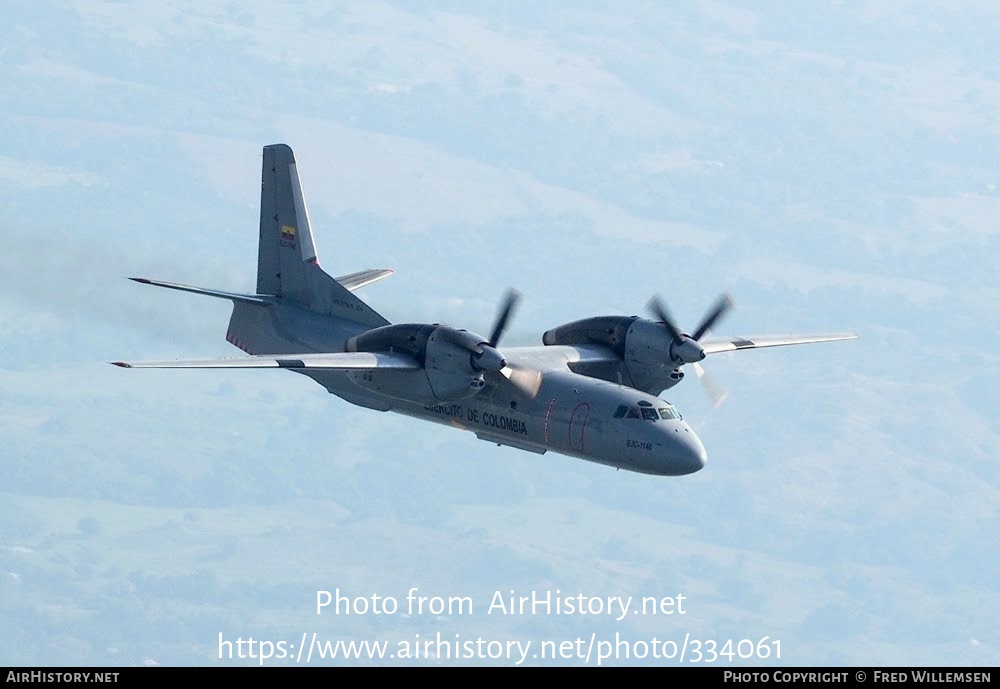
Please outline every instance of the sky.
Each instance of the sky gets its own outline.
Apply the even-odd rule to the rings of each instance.
[[[367,641],[420,650],[419,640],[481,641],[486,657],[447,657],[446,646],[420,657],[312,657],[311,664],[596,664],[575,643],[626,641],[603,665],[681,664],[669,645],[694,640],[683,663],[721,666],[992,666],[1000,663],[1000,618],[999,337],[1000,9],[985,0],[943,4],[914,1],[617,3],[351,2],[42,2],[9,3],[0,66],[0,218],[8,238],[0,269],[0,665],[303,665],[299,646]],[[239,355],[225,340],[229,304],[125,281],[135,275],[237,291],[254,290],[261,147],[279,141],[294,147],[322,265],[335,275],[388,266],[397,274],[358,293],[388,319],[487,330],[507,287],[524,294],[508,343],[538,345],[546,328],[592,315],[641,315],[651,295],[660,294],[683,326],[692,329],[722,291],[737,304],[715,331],[735,335],[854,331],[858,341],[714,355],[705,366],[731,393],[715,410],[692,379],[666,392],[708,448],[708,466],[691,476],[668,478],[622,472],[551,453],[541,456],[479,442],[472,434],[351,406],[300,376],[277,371],[122,371],[106,361]],[[504,614],[492,601],[522,595],[683,600],[685,613]],[[393,598],[397,613],[316,611],[323,590],[356,602]],[[272,658],[242,657],[223,643],[251,638],[272,643]],[[471,601],[437,613],[406,605],[411,589],[428,599]]]

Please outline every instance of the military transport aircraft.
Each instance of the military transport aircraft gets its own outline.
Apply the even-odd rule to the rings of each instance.
[[[237,358],[112,363],[127,368],[280,368],[306,375],[348,402],[380,411],[391,411],[471,431],[482,440],[541,454],[548,450],[630,471],[669,476],[689,474],[703,468],[707,454],[700,440],[675,407],[658,396],[684,379],[683,367],[690,365],[698,377],[706,380],[701,363],[708,354],[755,348],[854,339],[854,334],[742,337],[709,337],[705,335],[733,304],[725,294],[690,334],[681,330],[656,296],[648,303],[653,319],[630,316],[599,316],[564,324],[544,333],[541,346],[501,347],[500,342],[520,296],[513,289],[505,298],[488,337],[448,325],[417,323],[391,324],[354,294],[355,290],[394,273],[391,269],[367,270],[333,279],[320,266],[293,151],[285,144],[264,146],[256,293],[240,294],[142,278],[136,282],[230,300],[234,303],[226,340],[251,356]],[[718,403],[722,395],[714,385],[707,388]]]

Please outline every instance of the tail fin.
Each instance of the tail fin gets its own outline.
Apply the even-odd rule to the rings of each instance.
[[[311,230],[309,216],[292,149],[283,143],[263,147],[257,286],[257,294],[274,295],[298,304],[312,311],[341,317],[372,327],[389,324],[385,319],[320,268]]]

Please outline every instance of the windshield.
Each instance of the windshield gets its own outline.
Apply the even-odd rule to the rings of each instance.
[[[669,405],[664,407],[660,407],[659,410],[660,417],[665,420],[681,420],[682,417],[675,407]]]
[[[654,408],[647,402],[643,401],[639,405],[633,406],[623,405],[619,405],[613,414],[614,418],[619,419],[623,418],[630,419],[650,421],[665,420],[682,420],[682,416],[673,405],[661,402],[661,406]]]

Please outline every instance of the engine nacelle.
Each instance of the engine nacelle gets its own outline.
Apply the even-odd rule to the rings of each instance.
[[[344,349],[351,352],[402,352],[414,357],[423,367],[419,370],[376,370],[349,374],[353,381],[362,387],[398,399],[415,400],[427,405],[451,403],[471,397],[481,391],[485,386],[483,371],[476,363],[485,357],[492,363],[495,351],[487,345],[481,355],[469,350],[469,346],[486,341],[477,335],[439,325],[419,324],[398,324],[385,326],[368,331],[350,339]]]
[[[580,320],[559,326],[543,333],[543,345],[576,345],[597,344],[607,346],[620,358],[633,387],[654,394],[658,394],[683,380],[684,373],[678,369],[680,362],[674,360],[671,350],[674,337],[664,324],[635,316],[600,316]]]
[[[424,371],[435,398],[440,402],[453,402],[471,397],[481,391],[485,385],[483,373],[472,365],[472,354],[467,348],[455,344],[444,336],[443,328],[437,328],[427,339],[424,362]]]

